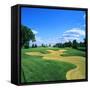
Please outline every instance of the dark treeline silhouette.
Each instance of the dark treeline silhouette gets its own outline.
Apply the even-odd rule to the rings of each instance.
[[[46,45],[44,44],[42,44],[41,47],[46,47]]]
[[[48,45],[47,44],[43,44],[42,42],[41,47],[48,47]]]
[[[51,47],[51,44],[41,44],[41,47]]]
[[[38,46],[37,44],[32,44],[31,48],[32,46],[32,48],[41,47],[51,47],[51,44],[46,44],[42,43],[42,44]]]
[[[37,44],[32,44],[32,48],[36,48],[37,46]]]
[[[63,43],[57,43],[54,45],[52,46],[55,47],[61,48],[70,47],[76,49],[78,49],[84,51],[85,51],[86,43],[86,39],[84,39],[84,42],[78,42],[75,40],[74,39],[71,43],[71,41]]]

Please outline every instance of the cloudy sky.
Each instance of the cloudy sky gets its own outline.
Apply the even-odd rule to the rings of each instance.
[[[80,42],[81,40],[82,42],[85,37],[85,11],[67,10],[60,10],[52,9],[54,10],[50,9],[30,8],[23,7],[21,10],[21,24],[22,24],[32,29],[33,33],[34,33],[36,38],[36,42],[33,42],[39,45],[43,44],[41,43],[48,44],[54,44],[59,42],[61,43],[71,41],[75,39],[79,42]]]

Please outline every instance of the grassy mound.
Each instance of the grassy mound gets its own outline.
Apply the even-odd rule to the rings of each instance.
[[[65,53],[60,56],[80,56],[85,57],[85,53],[86,52],[82,51],[76,49],[68,48],[67,51],[63,52]]]

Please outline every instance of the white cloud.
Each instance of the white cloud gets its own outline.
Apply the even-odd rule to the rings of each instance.
[[[72,28],[72,29],[65,32],[64,31],[64,35],[66,32],[66,34],[79,35],[85,36],[85,31],[80,29],[81,28]]]
[[[58,38],[54,37],[53,39],[52,37],[47,39],[45,38],[46,39],[39,37],[41,36],[36,36],[36,42],[32,42],[35,43],[39,46],[39,45],[44,44],[49,45],[49,44],[53,45],[58,42]]]
[[[37,44],[38,46],[42,44],[44,42],[41,37],[36,36],[36,41],[34,42],[30,41],[29,44],[31,47],[32,45],[33,44]]]
[[[45,44],[49,45],[49,44],[53,45],[57,43],[62,43],[70,41],[77,40],[78,42],[82,41],[85,36],[85,31],[80,29],[81,28],[72,28],[72,29],[65,31],[62,35],[58,34],[56,36],[48,38],[43,38],[37,35],[35,35],[36,37],[36,41],[32,43],[36,43],[38,46],[42,44],[42,43]],[[35,34],[39,33],[35,30],[33,30],[34,34]],[[82,37],[83,37],[83,38],[82,39]]]
[[[72,29],[65,31],[61,37],[59,39],[61,40],[59,41],[63,43],[64,42],[66,42],[76,40],[79,42],[81,39],[80,38],[81,36],[85,37],[85,31],[80,29],[81,28],[72,28]]]
[[[77,37],[61,37],[59,40],[60,43],[62,43],[70,41],[77,40],[79,43],[79,38]]]
[[[38,35],[38,31],[34,30],[31,31],[36,35],[37,33]]]
[[[61,36],[66,37],[79,37],[79,35],[77,34],[71,34],[71,35],[67,33],[65,33]]]
[[[38,44],[36,45],[41,45],[43,43],[48,45],[49,44],[54,45],[56,43],[62,43],[70,41],[77,40],[79,43],[81,39],[80,38],[82,35],[84,38],[85,34],[85,31],[80,29],[81,28],[73,28],[71,29],[66,31],[61,35],[57,35],[53,37],[46,39],[42,39],[44,38],[38,37],[36,35],[36,42],[34,42]]]
[[[45,42],[40,36],[36,36],[36,41],[32,43],[36,43],[39,47],[43,42],[45,45]]]
[[[36,37],[36,41],[42,43],[44,41],[40,38],[42,37]]]

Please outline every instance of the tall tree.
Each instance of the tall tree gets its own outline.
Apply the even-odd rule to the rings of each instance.
[[[28,47],[29,47],[29,42],[31,39],[32,42],[35,41],[35,35],[30,28],[27,27],[23,25],[21,25],[21,47],[25,46]]]
[[[51,44],[49,44],[49,47],[51,47]]]
[[[37,47],[37,44],[35,44],[35,47]]]
[[[76,49],[77,49],[77,46],[78,44],[76,40],[73,40],[72,47]]]
[[[36,47],[34,46],[36,45],[32,44],[32,48]]]
[[[40,46],[44,47],[46,46],[42,43],[42,45]]]

